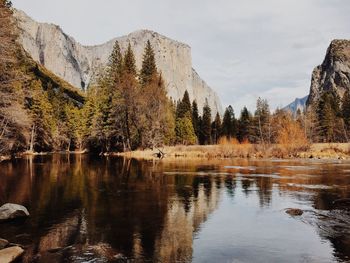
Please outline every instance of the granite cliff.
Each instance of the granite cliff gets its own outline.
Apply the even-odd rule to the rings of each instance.
[[[192,67],[191,48],[187,45],[176,41],[149,30],[142,30],[134,32],[126,36],[115,38],[101,45],[89,46],[82,45],[66,34],[63,31],[59,26],[52,24],[36,22],[23,12],[19,10],[15,10],[15,15],[19,29],[20,36],[19,39],[20,43],[29,54],[38,62],[66,81],[74,86],[84,90],[88,87],[90,83],[107,62],[115,41],[118,40],[122,50],[125,50],[129,41],[134,51],[138,68],[140,68],[144,46],[149,39],[155,51],[157,66],[162,73],[166,81],[168,96],[175,100],[181,99],[185,91],[188,90],[191,100],[196,99],[201,109],[207,100],[214,114],[218,111],[221,113],[222,109],[221,103],[217,95],[200,77]]]
[[[342,98],[346,90],[350,90],[350,40],[333,40],[328,48],[325,58],[322,64],[318,66],[313,70],[311,82],[310,93],[307,103],[307,105],[311,105],[316,102],[324,91],[333,91],[341,98]]]

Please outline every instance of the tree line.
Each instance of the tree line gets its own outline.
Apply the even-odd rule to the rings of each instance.
[[[0,0],[0,90],[0,154],[28,151],[52,151],[87,150],[100,153],[150,148],[179,144],[187,145],[200,144],[204,145],[223,143],[229,141],[238,143],[269,144],[307,143],[322,142],[348,142],[350,130],[350,93],[348,89],[341,99],[335,91],[324,91],[315,104],[309,105],[306,110],[295,115],[278,109],[272,113],[267,100],[259,98],[256,104],[256,110],[252,113],[245,106],[237,118],[232,106],[228,106],[222,116],[218,112],[213,114],[207,102],[200,110],[195,99],[191,102],[189,94],[186,90],[182,99],[176,102],[167,97],[163,76],[157,67],[153,48],[149,40],[145,45],[141,68],[137,69],[133,50],[130,44],[123,53],[117,41],[114,46],[107,65],[88,89],[86,94],[82,94],[73,87],[33,61],[17,43],[16,27],[12,16],[11,1]]]

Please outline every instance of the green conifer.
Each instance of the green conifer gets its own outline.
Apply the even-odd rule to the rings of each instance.
[[[203,112],[201,130],[201,144],[211,144],[211,125],[212,121],[211,110],[208,104],[209,103],[206,103],[203,108]]]
[[[148,40],[144,51],[142,65],[140,73],[140,81],[142,86],[146,85],[147,83],[151,82],[152,78],[157,75],[157,70],[154,51],[149,40]]]
[[[344,95],[342,101],[342,114],[347,131],[350,131],[350,91],[348,90],[347,90]]]
[[[199,116],[198,105],[195,99],[192,103],[192,121],[195,133],[197,137],[198,139],[199,137]]]
[[[241,112],[241,113],[238,125],[238,136],[237,136],[239,141],[242,142],[245,140],[250,140],[251,134],[251,116],[247,108],[245,107],[244,107]]]
[[[235,117],[234,111],[231,105],[229,105],[226,109],[224,113],[222,124],[222,136],[226,136],[228,138],[235,138],[237,135],[237,121]]]
[[[215,119],[212,124],[212,142],[215,144],[217,144],[221,135],[221,128],[222,124],[221,123],[221,118],[219,113],[217,112]]]
[[[188,91],[186,90],[182,99],[180,103],[179,102],[177,106],[177,110],[176,114],[177,118],[182,118],[186,116],[192,118],[192,113],[191,104]]]
[[[132,49],[131,46],[130,42],[129,42],[127,50],[124,56],[124,61],[123,59],[124,64],[123,67],[126,73],[133,75],[136,75],[136,66],[135,57]]]

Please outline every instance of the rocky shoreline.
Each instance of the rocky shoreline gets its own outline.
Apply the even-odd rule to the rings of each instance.
[[[14,262],[22,256],[25,252],[22,246],[17,244],[11,243],[8,240],[0,238],[0,263],[9,263]],[[16,204],[7,203],[0,207],[0,223],[15,220],[21,218],[25,218],[29,216],[28,210],[23,206]]]

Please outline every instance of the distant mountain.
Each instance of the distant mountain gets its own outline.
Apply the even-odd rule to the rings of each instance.
[[[307,102],[309,96],[306,96],[302,98],[297,98],[291,103],[282,109],[288,111],[289,111],[294,114],[296,114],[299,109],[302,113],[303,112],[306,106],[306,102]]]
[[[309,98],[306,105],[311,105],[318,101],[323,91],[333,91],[341,98],[342,98],[346,90],[350,90],[350,40],[333,40],[327,50],[327,52],[323,63],[315,68],[312,74],[312,77]]]
[[[222,113],[222,107],[218,96],[200,77],[192,67],[191,48],[187,45],[171,39],[149,30],[141,30],[128,34],[130,35],[115,38],[101,45],[89,46],[83,46],[70,36],[64,33],[59,26],[52,24],[36,22],[23,12],[19,10],[15,10],[14,14],[20,31],[20,42],[24,48],[33,58],[36,61],[69,83],[78,88],[85,90],[98,74],[101,68],[105,66],[112,51],[113,45],[117,39],[123,51],[126,49],[128,44],[130,43],[135,54],[137,66],[140,70],[145,44],[148,39],[154,48],[156,60],[158,68],[162,73],[165,80],[168,96],[174,100],[178,100],[182,98],[185,91],[188,91],[191,100],[196,99],[199,107],[202,108],[207,101],[215,115],[217,111]]]

